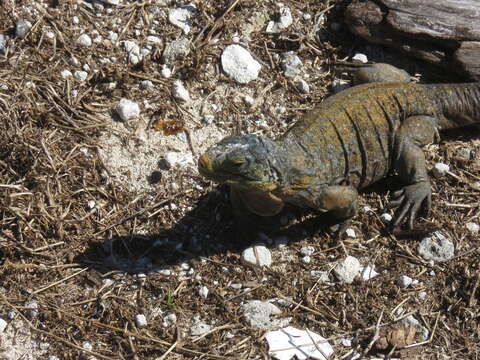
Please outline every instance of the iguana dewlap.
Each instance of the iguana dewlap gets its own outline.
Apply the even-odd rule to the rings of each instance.
[[[286,203],[332,213],[342,221],[350,220],[357,212],[357,191],[387,176],[392,170],[396,170],[404,185],[403,189],[394,194],[390,207],[397,209],[391,225],[396,228],[407,216],[410,229],[423,201],[429,209],[431,201],[431,191],[424,154],[421,147],[438,140],[438,130],[458,127],[480,122],[480,83],[430,85],[396,82],[387,82],[355,86],[328,98],[301,119],[281,137],[277,140],[252,135],[227,137],[209,149],[199,160],[199,172],[213,181],[230,185],[232,202],[241,229],[250,226],[245,219],[249,211],[262,216],[270,216],[278,213]]]

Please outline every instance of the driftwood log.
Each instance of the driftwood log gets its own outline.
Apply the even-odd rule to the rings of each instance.
[[[393,47],[408,54],[454,71],[471,79],[480,80],[480,0],[354,0],[347,8],[345,16],[348,27],[356,35],[368,41]]]

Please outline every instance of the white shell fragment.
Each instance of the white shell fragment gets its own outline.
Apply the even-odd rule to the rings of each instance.
[[[326,339],[321,336],[320,335],[308,330],[302,330],[289,326],[282,329],[268,332],[265,336],[269,346],[269,355],[279,360],[289,360],[295,357],[299,360],[314,359],[321,360],[325,360],[333,354],[333,349]]]

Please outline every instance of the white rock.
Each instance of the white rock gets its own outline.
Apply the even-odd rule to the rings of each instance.
[[[413,326],[417,329],[417,333],[420,337],[420,341],[426,341],[429,337],[429,333],[428,329],[423,326],[418,320],[413,317],[413,315],[409,315],[401,320],[400,323]]]
[[[55,38],[55,33],[51,31],[48,31],[45,33],[45,37],[52,40],[53,39]]]
[[[465,224],[465,226],[469,232],[470,231],[473,234],[478,234],[480,229],[480,227],[477,223],[469,222]]]
[[[179,8],[171,9],[169,12],[168,19],[170,23],[180,28],[186,34],[190,33],[191,27],[191,22],[196,13],[196,7],[193,3]]]
[[[166,328],[170,327],[177,322],[177,317],[175,313],[169,313],[171,314],[167,314],[163,319],[162,326]]]
[[[83,70],[87,72],[89,72],[91,70],[89,65],[88,64],[84,64],[82,67]]]
[[[319,282],[324,283],[330,283],[331,281],[328,271],[312,270],[311,272],[310,270],[310,275],[314,278],[318,279]]]
[[[306,14],[303,14],[303,19],[306,20],[310,20],[312,17],[312,15],[308,13],[304,13]]]
[[[418,297],[423,300],[424,299],[427,297],[427,293],[424,291],[422,291],[418,293]]]
[[[300,360],[312,359],[323,360],[330,358],[334,351],[332,347],[327,340],[318,334],[308,330],[302,330],[289,326],[279,330],[267,332],[265,336],[269,347],[269,355],[279,360],[289,360],[294,358]]]
[[[442,163],[436,163],[432,169],[432,173],[436,178],[440,178],[444,176],[450,169],[449,165]]]
[[[333,271],[339,281],[349,284],[353,282],[356,276],[360,275],[360,270],[361,266],[359,260],[354,257],[348,256],[335,267]]]
[[[0,334],[3,333],[6,328],[8,324],[4,319],[0,318]]]
[[[308,94],[310,92],[310,88],[308,83],[304,80],[302,79],[298,79],[295,83],[296,86],[299,91],[304,94]]]
[[[92,44],[92,40],[89,35],[84,33],[78,37],[77,42],[78,44],[84,47],[90,47]]]
[[[79,22],[79,18],[77,16],[73,16],[72,18],[72,22],[75,24],[78,24]]]
[[[347,228],[345,232],[346,235],[350,238],[355,238],[356,236],[355,230],[352,228]]]
[[[138,104],[128,99],[122,98],[116,106],[115,109],[120,118],[124,121],[128,121],[137,118],[140,114],[140,109]]]
[[[379,273],[375,271],[375,269],[373,265],[367,265],[363,267],[362,266],[360,270],[361,276],[363,281],[367,281],[370,280],[379,275]]]
[[[212,124],[215,118],[214,115],[209,114],[205,114],[202,118],[202,121],[206,124]]]
[[[91,351],[93,350],[93,345],[89,342],[83,342],[82,345],[82,347],[84,350]]]
[[[201,286],[198,291],[199,295],[203,298],[205,299],[207,298],[209,293],[209,289],[205,286]]]
[[[51,356],[48,356],[47,360],[59,360],[59,358],[53,355],[49,355]]]
[[[144,314],[137,314],[135,317],[135,323],[137,328],[142,328],[147,326],[148,324],[146,317]]]
[[[190,334],[193,336],[200,336],[210,331],[211,327],[211,326],[204,322],[200,320],[196,320],[192,325],[190,329]]]
[[[406,288],[412,285],[413,279],[405,275],[401,275],[397,282],[397,285],[402,288]]]
[[[29,21],[24,19],[21,19],[16,22],[15,33],[15,35],[16,37],[21,39],[25,38],[28,33],[32,27],[32,25]]]
[[[91,210],[95,208],[96,204],[95,200],[89,200],[87,203],[87,208]]]
[[[164,78],[170,78],[172,73],[170,69],[168,67],[164,66],[163,66],[161,70],[161,76]]]
[[[256,100],[252,97],[248,95],[245,95],[243,98],[244,102],[248,105],[253,105],[255,101]]]
[[[286,77],[293,78],[301,74],[303,70],[303,63],[294,51],[290,51],[283,54],[281,63],[281,67]]]
[[[269,267],[272,263],[272,258],[269,249],[262,245],[255,245],[248,248],[243,251],[241,256],[241,260],[244,264],[259,267]]]
[[[102,0],[105,4],[112,5],[118,5],[120,4],[120,0]]]
[[[302,258],[302,262],[307,264],[311,262],[311,257],[309,256],[305,256],[303,257]]]
[[[391,215],[387,213],[384,213],[380,215],[380,218],[382,222],[386,224],[390,223],[392,219],[392,215]]]
[[[78,81],[85,81],[87,79],[88,75],[88,73],[84,71],[78,70],[77,69],[74,73],[74,78]]]
[[[288,325],[290,318],[275,318],[274,316],[282,313],[282,311],[275,305],[267,301],[251,300],[242,305],[240,309],[243,315],[243,319],[247,325],[253,328],[265,330],[270,330],[275,328],[282,327]]]
[[[185,102],[189,102],[190,100],[190,96],[188,91],[184,86],[182,81],[180,80],[176,80],[172,85],[172,94],[175,98]]]
[[[226,47],[223,51],[221,57],[222,68],[228,76],[232,78],[239,83],[245,84],[257,78],[261,67],[260,63],[254,59],[246,49],[239,45],[235,44]]]
[[[63,79],[66,79],[73,76],[73,75],[70,70],[64,69],[66,70],[62,70],[61,75]]]
[[[300,249],[300,254],[303,256],[310,256],[315,252],[315,248],[312,246],[305,246]]]
[[[143,89],[148,89],[153,87],[153,83],[149,80],[144,80],[140,82],[140,87]]]
[[[285,7],[281,8],[280,8],[278,16],[278,21],[269,21],[265,31],[268,33],[278,33],[287,28],[293,23],[293,19],[289,8]]]
[[[359,61],[363,63],[367,63],[368,61],[368,59],[366,55],[361,53],[356,53],[353,57],[352,59],[355,60]]]
[[[454,245],[452,241],[444,236],[441,232],[437,231],[430,236],[423,239],[418,246],[418,252],[421,257],[428,261],[432,260],[438,262],[442,262],[446,261],[450,259],[454,256]]]
[[[153,46],[153,45],[161,43],[161,39],[158,37],[157,36],[149,35],[148,37],[147,35],[146,41],[148,45]]]

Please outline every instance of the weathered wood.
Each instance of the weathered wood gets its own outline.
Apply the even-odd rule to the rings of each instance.
[[[366,0],[354,0],[348,7],[346,11],[346,22],[353,33],[371,42],[378,43],[394,47],[416,57],[444,67],[450,68],[463,75],[480,80],[480,68],[478,64],[480,57],[480,0]]]

